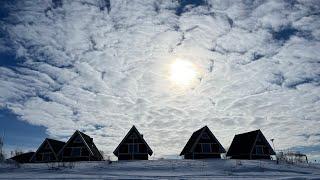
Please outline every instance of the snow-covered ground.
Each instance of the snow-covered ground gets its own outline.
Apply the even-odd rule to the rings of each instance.
[[[320,179],[320,164],[302,165],[276,164],[275,161],[251,161],[243,160],[239,161],[233,160],[151,160],[149,161],[130,161],[112,162],[110,165],[107,161],[101,162],[77,162],[73,168],[67,167],[63,167],[57,168],[57,165],[53,165],[43,164],[25,164],[18,168],[13,165],[3,164],[0,167],[0,179],[214,179],[231,179],[235,178],[240,179]]]

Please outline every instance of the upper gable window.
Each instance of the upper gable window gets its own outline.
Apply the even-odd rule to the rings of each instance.
[[[202,139],[210,139],[210,138],[207,132],[204,132],[202,135]]]
[[[259,142],[262,142],[262,138],[261,140],[260,136],[258,136],[257,141],[257,142],[261,143]]]
[[[82,140],[80,136],[78,136],[80,135],[76,136],[73,142],[76,143],[82,143]]]
[[[46,149],[50,149],[49,143],[46,143],[45,147],[43,148]]]
[[[137,139],[138,138],[136,134],[134,133],[130,135],[129,138],[130,139]]]

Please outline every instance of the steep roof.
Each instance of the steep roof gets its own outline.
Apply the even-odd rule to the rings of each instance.
[[[91,137],[87,135],[82,132],[78,131],[85,141],[91,151],[94,155],[94,156],[98,157],[103,158],[103,157],[100,152],[96,146],[93,141],[93,137],[92,139]]]
[[[47,140],[50,144],[52,148],[52,149],[54,152],[54,153],[58,154],[59,152],[65,144],[65,142],[60,141],[52,139],[48,139],[47,137]]]
[[[9,158],[19,163],[26,163],[30,162],[31,157],[32,157],[35,152],[29,152],[25,153]]]
[[[274,155],[275,153],[270,145],[260,130],[260,129],[257,130],[248,132],[240,134],[235,135],[230,147],[227,153],[227,156],[230,156],[242,154],[251,154],[251,152],[256,143],[256,140],[259,135],[265,143],[270,149],[270,155]]]
[[[100,152],[96,146],[93,141],[93,138],[92,138],[84,133],[78,130],[76,130],[74,134],[71,136],[67,142],[60,151],[59,154],[61,154],[63,149],[70,143],[71,143],[71,141],[75,136],[79,135],[83,141],[84,145],[85,144],[89,151],[92,156],[97,157],[103,159],[103,157]]]
[[[181,156],[189,152],[192,152],[194,149],[196,145],[200,139],[203,132],[207,131],[209,133],[208,135],[212,137],[219,146],[219,151],[220,153],[224,153],[226,152],[224,148],[223,147],[210,130],[207,126],[205,126],[194,132],[181,152],[180,155]]]
[[[40,149],[42,149],[46,142],[47,144],[48,142],[51,151],[53,152],[56,159],[58,160],[58,153],[62,148],[65,144],[65,142],[60,141],[52,139],[46,138],[42,143],[37,150],[32,156],[30,159],[31,162],[32,160],[36,155]]]
[[[136,132],[136,135],[137,133],[139,139],[141,139],[143,143],[147,146],[147,151],[150,156],[154,153],[153,152],[152,150],[142,136],[135,126],[133,125],[132,127],[120,143],[114,151],[114,153],[113,151],[114,155],[118,156],[118,154],[117,153],[120,147],[129,136],[131,134],[134,132]]]

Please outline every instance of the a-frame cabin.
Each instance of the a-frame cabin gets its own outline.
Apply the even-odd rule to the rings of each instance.
[[[59,153],[59,156],[63,162],[76,161],[99,161],[103,160],[103,157],[94,143],[92,138],[89,136],[77,130],[75,132],[70,138],[64,146]]]
[[[258,130],[253,131],[244,133],[235,135],[235,136],[228,151],[226,156],[231,158],[232,159],[271,159],[270,155],[275,155],[273,148],[272,148],[263,134],[260,130]]]
[[[225,153],[226,151],[207,126],[204,126],[204,127],[194,132],[190,138],[180,154],[180,156],[184,156],[184,159],[196,159],[217,158],[221,158],[221,153]]]
[[[118,157],[118,160],[148,160],[148,155],[152,156],[153,152],[144,139],[142,133],[141,135],[135,126],[133,126],[129,131],[121,142],[114,151],[114,155]]]
[[[65,144],[65,142],[60,141],[52,139],[46,138],[37,150],[32,156],[30,160],[30,162],[35,163],[41,163],[52,162],[56,162],[60,160],[58,154],[61,149]]]

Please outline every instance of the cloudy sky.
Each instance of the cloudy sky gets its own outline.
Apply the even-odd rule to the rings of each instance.
[[[156,157],[179,154],[192,132],[207,124],[224,147],[228,148],[235,134],[260,128],[268,139],[274,138],[276,149],[293,149],[308,153],[312,158],[320,159],[320,4],[318,0],[133,0],[16,0],[0,1],[0,109],[1,121],[13,115],[12,121],[21,121],[28,122],[14,131],[21,131],[29,125],[44,128],[45,134],[50,137],[65,140],[76,129],[80,129],[93,137],[98,147],[110,155],[132,125],[136,125],[154,151]],[[172,66],[178,59],[193,67],[194,74],[192,82],[180,83],[172,79]],[[7,120],[2,129],[12,127],[11,122]]]

